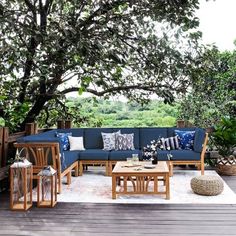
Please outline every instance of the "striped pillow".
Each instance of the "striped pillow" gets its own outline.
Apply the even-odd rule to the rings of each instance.
[[[179,144],[178,137],[176,136],[172,137],[166,138],[161,138],[162,146],[163,146],[163,150],[173,150],[181,148],[179,146]]]

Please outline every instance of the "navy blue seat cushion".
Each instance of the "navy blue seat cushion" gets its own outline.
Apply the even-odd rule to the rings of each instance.
[[[109,153],[110,152],[105,150],[99,149],[87,149],[89,150],[80,151],[79,154],[79,160],[108,160]]]
[[[157,157],[158,161],[168,161],[169,160],[168,155],[169,154],[171,153],[167,150],[158,150],[157,153]]]
[[[126,161],[126,158],[131,157],[132,157],[132,154],[138,154],[139,156],[139,160],[142,160],[142,154],[141,150],[137,149],[133,150],[126,150],[110,151],[109,156],[109,160],[116,161]]]
[[[103,149],[103,141],[102,137],[101,132],[106,133],[111,133],[114,131],[110,128],[85,128],[84,131],[84,143],[85,149]]]
[[[134,135],[134,148],[136,149],[140,149],[139,144],[139,128],[113,128],[113,132],[116,132],[120,130],[121,132],[121,134],[129,134],[133,133]]]
[[[200,154],[201,153],[190,150],[172,150],[171,153],[172,155],[171,160],[176,161],[174,160],[179,161],[183,161],[190,160],[188,161],[194,160],[192,161],[196,160],[200,160]]]
[[[167,138],[167,128],[140,128],[140,148],[147,147],[145,146],[150,145],[152,140],[156,140],[163,137],[163,138]]]
[[[193,148],[195,152],[200,152],[202,151],[202,147],[205,139],[205,134],[206,134],[205,130],[200,128],[196,128],[194,142]]]
[[[79,160],[79,153],[76,149],[76,151],[65,151],[62,153],[61,160],[61,166],[63,172],[64,170],[75,162]]]

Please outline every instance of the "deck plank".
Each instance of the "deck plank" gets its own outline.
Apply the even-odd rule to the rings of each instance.
[[[9,198],[8,193],[0,193],[0,235],[31,235],[55,236],[68,235],[72,236],[103,235],[115,236],[154,235],[165,236],[182,235],[180,236],[212,235],[216,236],[221,235],[236,235],[236,205],[204,204],[109,204],[79,203],[58,203],[54,209],[42,209],[35,206],[26,212],[14,212],[9,210]],[[223,178],[228,185],[236,192],[236,176],[224,176]]]

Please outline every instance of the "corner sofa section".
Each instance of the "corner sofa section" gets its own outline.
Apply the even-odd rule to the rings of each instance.
[[[204,174],[204,157],[206,149],[207,135],[203,129],[199,128],[178,128],[174,127],[168,128],[162,128],[155,127],[151,128],[82,128],[60,129],[55,129],[42,133],[25,137],[18,139],[18,143],[51,142],[55,142],[60,144],[61,164],[61,169],[62,173],[69,169],[71,171],[79,162],[79,174],[82,175],[84,165],[93,164],[102,164],[106,166],[106,175],[110,175],[112,170],[112,166],[118,161],[126,160],[126,158],[132,156],[132,154],[138,154],[141,161],[142,159],[142,149],[148,145],[153,140],[155,140],[161,137],[165,138],[174,136],[174,130],[195,131],[195,134],[193,150],[171,150],[172,158],[168,160],[168,155],[169,151],[163,150],[158,150],[157,155],[159,161],[168,161],[170,165],[170,171],[173,172],[173,165],[180,164],[197,164],[201,170],[201,174]],[[134,150],[110,150],[112,151],[103,150],[103,142],[101,132],[108,133],[116,132],[120,130],[122,134],[129,133],[134,133]],[[56,132],[65,133],[72,133],[72,136],[79,137],[83,137],[85,150],[79,151],[63,151],[60,139],[55,134]]]

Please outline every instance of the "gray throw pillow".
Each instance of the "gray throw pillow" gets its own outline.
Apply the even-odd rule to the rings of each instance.
[[[132,133],[130,134],[117,134],[116,136],[115,149],[118,150],[132,150],[136,149],[134,147],[134,134]]]
[[[101,132],[103,141],[103,150],[114,150],[115,148],[115,143],[116,135],[120,134],[120,129],[119,131],[111,133],[107,133]]]

